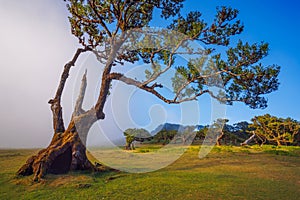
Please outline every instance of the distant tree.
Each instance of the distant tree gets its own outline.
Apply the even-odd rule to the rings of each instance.
[[[181,138],[183,146],[184,145],[186,145],[189,140],[192,141],[196,134],[195,129],[195,127],[193,126],[187,126],[179,133],[179,137]]]
[[[242,140],[240,136],[243,135],[238,132],[237,131],[235,126],[234,125],[226,124],[228,123],[224,124],[223,131],[224,135],[222,139],[221,140],[222,142],[223,140],[225,144],[235,145],[239,144]]]
[[[177,134],[179,133],[175,130],[162,130],[160,131],[156,134],[153,136],[154,142],[158,143],[162,143],[163,145],[167,144],[172,140],[173,140],[176,135]]]
[[[218,134],[218,135],[216,139],[216,145],[220,146],[221,144],[221,140],[229,130],[227,130],[227,128],[226,123],[230,120],[226,119],[217,119],[210,127],[210,129],[214,132]]]
[[[296,136],[300,134],[300,125],[297,121],[290,118],[285,118],[287,119],[280,118],[267,114],[262,116],[257,116],[252,119],[253,124],[249,126],[254,129],[255,133],[255,134],[271,143],[275,143],[279,146],[283,144],[294,144]]]
[[[204,126],[204,127],[197,131],[196,133],[195,140],[204,140],[205,136],[206,137],[209,126]]]
[[[249,125],[250,124],[246,121],[242,121],[234,124],[233,125],[234,132],[238,133],[242,135],[247,135],[250,130]]]
[[[132,134],[125,131],[124,134],[124,135],[126,138],[126,144],[125,149],[128,150],[134,150],[135,148],[133,144],[134,140],[134,137],[136,137]]]
[[[135,148],[135,146],[133,144],[134,141],[143,141],[149,138],[153,138],[152,137],[148,131],[144,129],[139,129],[133,128],[135,129],[129,129],[125,130],[124,135],[126,138],[126,144],[125,149],[128,150],[134,150]]]
[[[70,170],[85,170],[94,168],[86,156],[86,140],[89,130],[95,122],[105,118],[104,107],[113,81],[119,81],[138,88],[169,104],[177,104],[187,101],[196,99],[202,95],[206,94],[224,103],[231,104],[236,101],[243,102],[253,108],[264,108],[268,105],[264,95],[278,89],[278,81],[277,77],[280,69],[277,65],[265,66],[259,62],[268,54],[269,48],[266,42],[250,44],[240,40],[236,46],[231,41],[232,36],[240,34],[245,28],[238,18],[238,10],[226,7],[218,7],[214,19],[205,22],[200,11],[189,12],[184,16],[181,12],[184,0],[63,0],[67,3],[71,33],[75,36],[82,47],[77,49],[72,59],[65,64],[54,98],[49,101],[52,112],[54,135],[49,146],[27,160],[17,173],[21,175],[27,175],[34,174],[34,181],[42,178],[48,173],[64,173]],[[95,104],[86,110],[82,108],[87,82],[87,74],[83,76],[81,88],[69,125],[65,128],[61,103],[63,91],[71,69],[76,63],[79,57],[86,52],[92,52],[100,63],[104,67],[101,79],[99,95]],[[145,79],[125,76],[116,66],[122,66],[127,69],[131,66],[127,63],[145,63],[151,65],[151,69],[145,69]],[[158,81],[158,77],[168,72],[172,67],[176,72],[172,83],[174,95],[170,97],[161,92],[161,88],[167,87]],[[159,25],[172,30],[169,32],[163,30],[158,33],[151,29],[147,29],[154,20],[160,20]],[[205,46],[204,50],[187,45],[192,41],[196,41]],[[179,61],[179,56],[186,54],[192,55],[188,61],[184,63]],[[212,89],[215,85],[224,87],[226,91],[216,94]],[[181,33],[183,37],[172,37],[171,31]],[[215,77],[222,77],[223,82],[214,83]],[[135,43],[139,48],[129,49],[130,43]],[[207,67],[203,70],[198,70],[207,62]],[[155,41],[155,46],[145,47],[145,43],[152,45]],[[158,37],[150,39],[158,35],[164,36],[164,38]],[[225,51],[219,51],[220,47],[224,47]]]
[[[253,135],[252,133],[252,129],[248,126],[250,125],[249,122],[245,121],[243,121],[233,124],[233,132],[236,137],[237,137],[236,140],[236,144],[240,144],[244,142],[245,140],[249,138],[249,134]],[[252,139],[247,142],[249,142],[253,140],[255,138],[252,138]]]

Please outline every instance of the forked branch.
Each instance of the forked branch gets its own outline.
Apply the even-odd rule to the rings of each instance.
[[[54,133],[60,133],[65,131],[65,128],[62,114],[61,99],[63,90],[65,86],[66,81],[69,76],[69,72],[72,66],[74,66],[80,54],[82,53],[91,50],[88,48],[83,48],[85,49],[79,48],[78,48],[71,61],[68,62],[64,67],[63,73],[62,73],[61,77],[56,93],[55,97],[52,99],[50,99],[48,103],[51,105],[51,109],[53,117],[53,125]]]
[[[191,97],[186,98],[178,100],[174,98],[175,99],[168,99],[154,89],[159,88],[163,88],[163,85],[156,83],[150,86],[146,85],[144,85],[144,83],[125,76],[123,74],[119,73],[112,73],[109,75],[109,79],[114,80],[118,80],[123,82],[127,84],[128,85],[132,85],[137,87],[141,89],[154,95],[166,103],[171,104],[179,104],[183,102],[194,100],[196,100],[197,97],[202,95],[205,93],[210,93],[210,91],[208,90],[203,90]]]

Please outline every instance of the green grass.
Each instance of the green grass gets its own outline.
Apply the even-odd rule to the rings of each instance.
[[[193,145],[182,157],[171,165],[161,170],[149,173],[139,174],[133,174],[118,172],[95,173],[81,172],[74,172],[64,175],[48,175],[45,181],[38,183],[32,183],[32,177],[15,178],[15,173],[20,166],[25,162],[26,158],[38,150],[0,150],[0,199],[114,199],[226,199],[299,199],[300,193],[300,147],[277,147],[271,146],[233,147],[229,146],[215,147],[211,153],[203,159],[198,159],[198,153],[199,147]],[[135,153],[146,153],[151,152],[156,149],[149,146],[142,146],[136,149]]]

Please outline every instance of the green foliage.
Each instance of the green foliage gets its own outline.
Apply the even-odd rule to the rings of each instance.
[[[207,134],[208,128],[208,126],[206,126],[196,132],[195,140],[201,140],[205,138]]]
[[[142,128],[141,129],[133,128],[128,128],[130,129],[126,129],[124,133],[124,136],[131,135],[137,138],[146,138],[151,137],[151,134],[146,130]]]
[[[295,141],[296,137],[300,134],[300,123],[290,118],[285,118],[287,119],[280,118],[267,114],[262,116],[257,116],[252,119],[253,124],[249,126],[254,129],[256,134],[260,137],[272,143],[274,142],[278,145],[285,144],[294,144],[298,143]]]
[[[71,26],[72,34],[76,36],[81,44],[85,46],[89,45],[92,47],[96,47],[105,41],[114,34],[118,33],[118,29],[125,31],[135,28],[141,28],[147,26],[152,19],[153,12],[155,8],[160,10],[162,16],[165,20],[179,13],[182,6],[183,0],[138,0],[140,1],[127,0],[63,0],[67,2],[67,7],[71,15],[69,19]]]
[[[134,136],[132,135],[127,134],[126,136],[125,134],[126,138],[126,147],[129,149],[134,149],[134,147],[132,148],[131,146],[134,141]]]
[[[173,140],[175,136],[178,132],[175,130],[162,130],[160,131],[156,134],[155,134],[153,138],[156,143],[168,144],[171,140]]]
[[[210,125],[202,126],[199,130],[195,131],[196,126],[189,126],[178,128],[180,130],[168,130],[164,129],[160,131],[152,137],[150,143],[153,144],[157,143],[162,144],[167,144],[171,142],[176,143],[182,142],[184,144],[188,141],[193,141],[194,144],[201,144],[205,139],[213,144],[215,141],[219,145],[233,145],[240,146],[242,143],[247,144],[259,144],[261,145],[267,142],[273,144],[283,144],[291,146],[296,146],[300,144],[300,123],[297,121],[290,118],[285,119],[274,117],[268,114],[264,116],[264,121],[262,125],[257,122],[250,123],[246,121],[239,122],[232,125],[228,124],[229,120],[227,119],[218,119]],[[252,120],[262,120],[262,117],[256,117]],[[268,127],[265,127],[267,123]],[[247,143],[243,143],[247,140]],[[268,128],[268,130],[263,129]]]
[[[260,61],[268,54],[269,48],[266,42],[250,44],[241,40],[236,44],[231,42],[233,37],[239,35],[244,29],[244,25],[238,18],[239,11],[229,7],[218,7],[212,23],[208,23],[200,11],[192,11],[183,16],[181,10],[186,0],[66,0],[70,15],[69,19],[71,26],[72,34],[77,37],[80,43],[85,47],[93,51],[100,62],[106,65],[107,75],[111,72],[111,67],[120,64],[143,62],[151,65],[151,69],[145,69],[145,80],[133,80],[126,77],[115,79],[140,88],[155,95],[167,103],[180,103],[185,101],[194,100],[206,93],[219,101],[230,105],[235,101],[243,102],[252,108],[265,108],[268,104],[263,95],[278,89],[278,75],[281,68],[276,65],[264,66]],[[155,89],[166,86],[155,83],[156,79],[171,68],[176,69],[176,73],[172,80],[174,96],[170,100],[166,98]],[[158,18],[165,21],[166,27],[170,30],[147,29],[154,18]],[[182,54],[190,56],[185,63],[176,62]],[[203,50],[192,46],[194,40],[206,46]],[[221,88],[217,93],[212,90],[212,85]],[[216,52],[219,46],[224,47],[224,51]],[[141,48],[130,49],[132,44]],[[160,18],[155,15],[160,12]],[[143,31],[133,31],[139,29]],[[156,34],[147,34],[152,32]]]
[[[125,130],[124,135],[126,138],[126,149],[131,150],[135,149],[134,148],[134,146],[132,145],[134,141],[143,141],[147,139],[152,137],[150,133],[147,130],[143,129],[130,128]]]

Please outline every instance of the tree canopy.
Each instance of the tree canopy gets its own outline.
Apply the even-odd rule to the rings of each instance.
[[[278,145],[287,144],[293,144],[297,142],[295,137],[299,137],[300,131],[300,123],[297,121],[293,119],[289,118],[283,119],[285,118],[280,118],[268,114],[261,116],[257,116],[252,119],[253,124],[250,125],[251,128],[254,129],[255,133],[256,134],[260,137],[271,143],[275,143],[274,142]]]
[[[263,95],[278,89],[278,75],[281,67],[275,65],[265,66],[260,61],[268,54],[269,48],[267,43],[263,42],[251,44],[240,40],[236,43],[232,42],[232,37],[243,32],[244,26],[238,18],[238,10],[228,7],[218,7],[212,23],[206,22],[199,11],[191,11],[183,16],[181,9],[184,4],[184,0],[141,0],[137,1],[129,0],[65,0],[70,14],[69,19],[71,26],[72,34],[77,37],[84,50],[93,52],[98,59],[104,66],[102,77],[101,89],[98,100],[94,107],[99,119],[104,118],[103,109],[112,80],[117,80],[137,87],[156,96],[164,102],[177,104],[185,101],[194,100],[204,94],[208,94],[212,97],[224,103],[231,104],[235,101],[243,102],[253,108],[266,108],[267,100]],[[128,63],[136,63],[143,62],[151,65],[151,69],[145,69],[145,80],[137,80],[132,77],[128,77],[121,73],[113,70],[115,65],[122,65],[126,67]],[[174,97],[165,96],[159,89],[164,88],[163,84],[156,82],[159,76],[161,76],[171,68],[177,70],[172,80]],[[162,26],[170,31],[153,29],[149,28],[153,19],[157,17],[156,13],[160,13],[160,19],[165,21]],[[182,54],[196,55],[185,63],[176,62]],[[205,46],[204,49],[190,47],[191,41],[195,41]],[[222,91],[214,92],[210,87],[214,85],[225,89]],[[128,48],[129,43],[135,43],[139,48],[132,49]],[[170,33],[181,33],[183,35],[171,38]],[[216,51],[219,45],[227,49],[223,52]],[[148,43],[155,43],[149,48],[140,44]],[[162,35],[163,39],[154,38],[158,34]],[[219,77],[223,82],[216,81]]]

